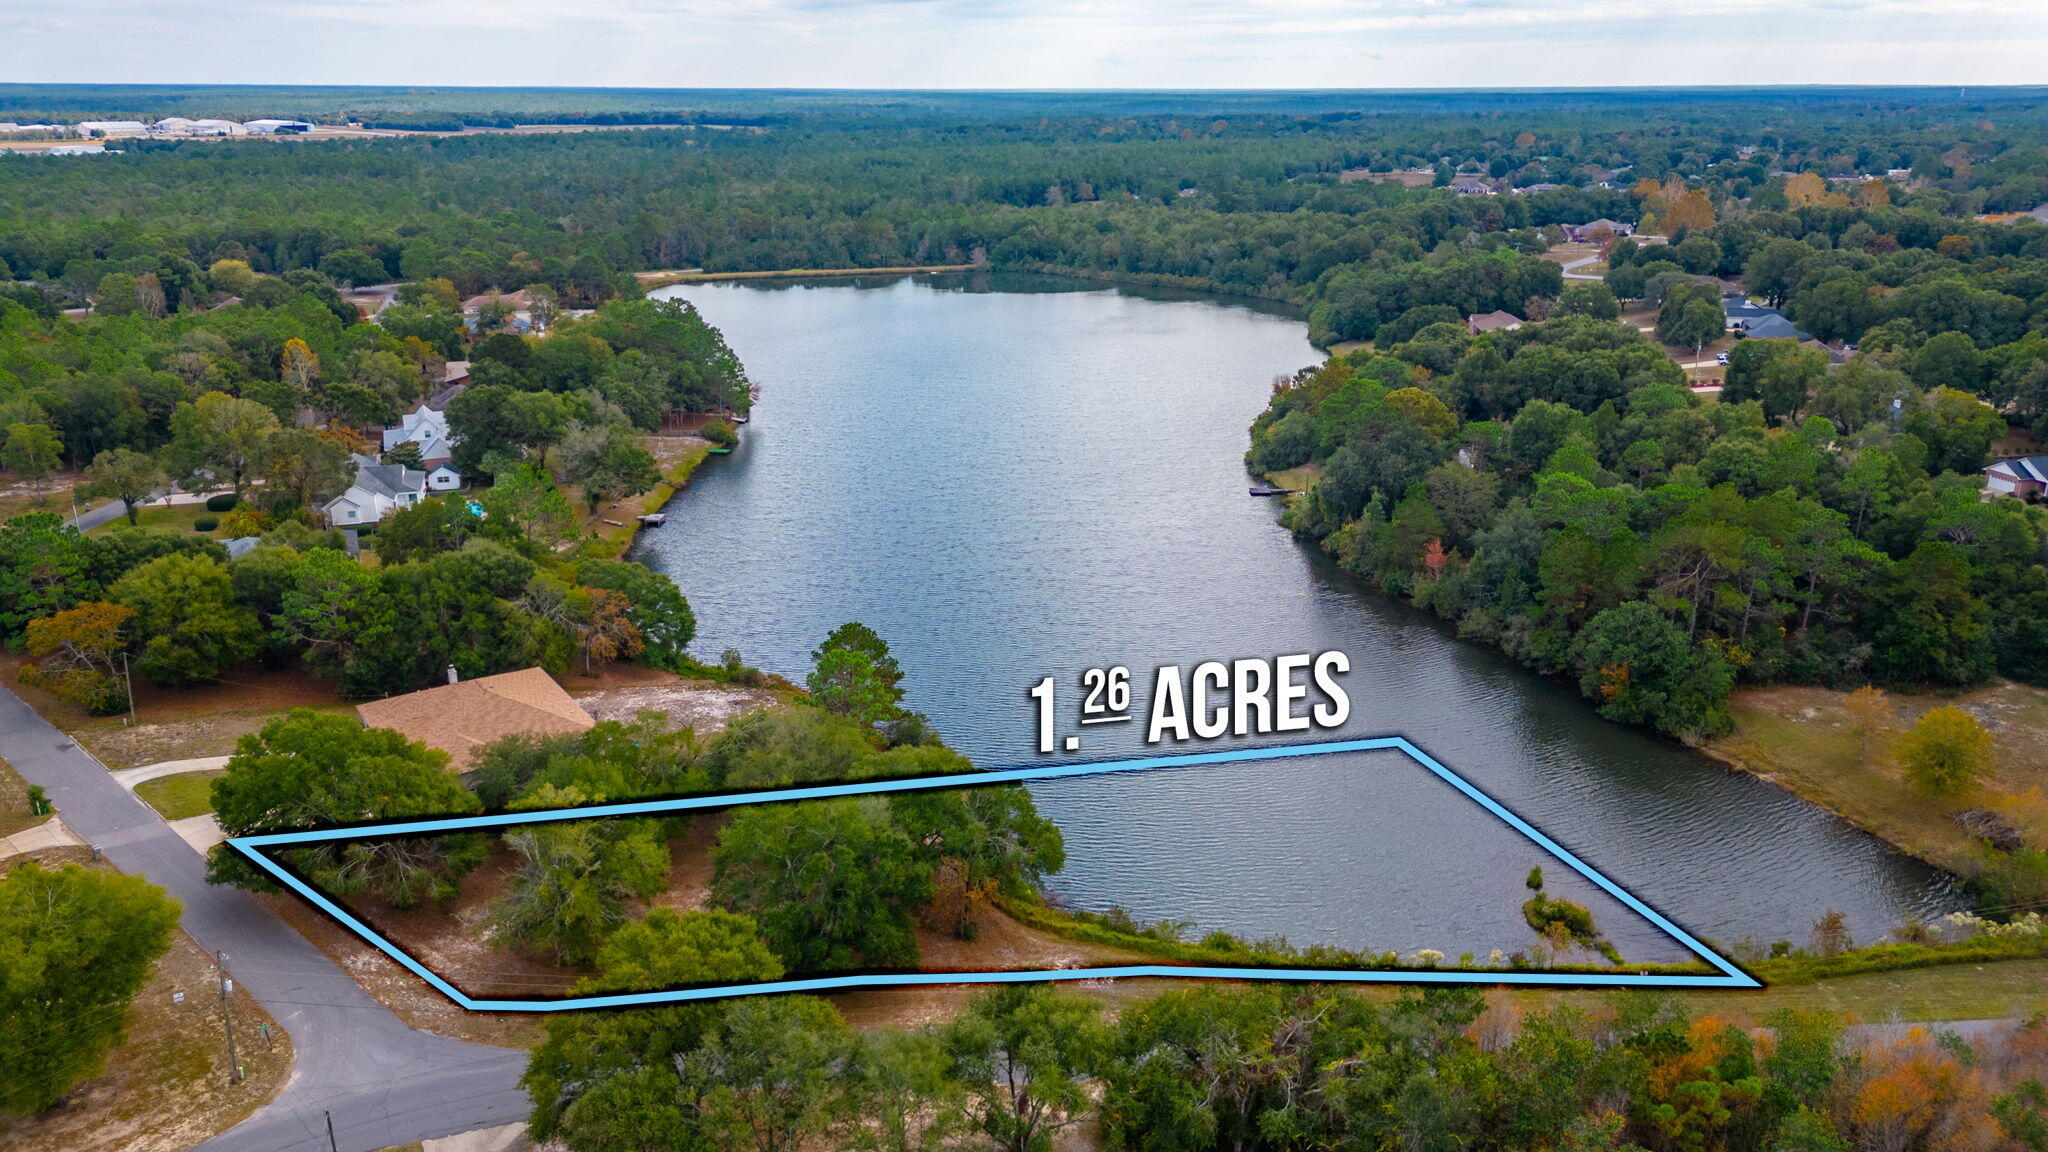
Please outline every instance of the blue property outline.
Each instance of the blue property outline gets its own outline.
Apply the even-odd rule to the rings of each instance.
[[[1594,987],[1759,989],[1762,984],[1406,739],[1389,737],[1024,768],[587,806],[228,837],[229,846],[467,1010],[544,1012],[647,1005],[734,996],[936,984],[981,984],[1130,977],[1204,978],[1414,984],[1457,984]],[[632,816],[778,802],[998,784],[1382,749],[1401,752],[1670,936],[1718,971],[1718,975],[1443,969],[1365,970],[1154,965],[988,972],[889,972],[782,980],[755,984],[681,988],[652,992],[530,1000],[474,999],[420,963],[262,851],[267,848],[402,835],[467,830],[613,816]]]

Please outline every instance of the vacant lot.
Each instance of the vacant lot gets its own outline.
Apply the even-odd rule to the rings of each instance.
[[[77,706],[19,682],[20,656],[0,651],[0,680],[58,728],[66,732],[113,770],[172,760],[231,754],[239,736],[255,732],[280,711],[294,707],[346,710],[332,684],[295,665],[272,671],[253,662],[231,669],[217,684],[184,688],[163,688],[135,679],[136,721],[130,724],[127,716],[93,717]]]
[[[1740,691],[1731,700],[1737,730],[1706,745],[1710,753],[1773,781],[1922,859],[1965,874],[1975,871],[1981,849],[1975,836],[1955,821],[1956,815],[1974,808],[1994,808],[2032,788],[2048,789],[2048,690],[1997,680],[1954,696],[1918,695],[1889,697],[1896,732],[1905,730],[1929,709],[1952,703],[1974,714],[1995,739],[1995,769],[1974,794],[1950,800],[1931,800],[1909,785],[1888,750],[1889,741],[1880,734],[1868,750],[1843,704],[1847,694],[1815,687],[1785,686]]]

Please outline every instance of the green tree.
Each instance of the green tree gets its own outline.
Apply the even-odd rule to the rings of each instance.
[[[754,917],[769,943],[792,971],[806,973],[915,966],[918,953],[912,913],[932,895],[932,878],[880,796],[749,807],[733,816],[713,849],[712,896],[721,906]]]
[[[98,596],[100,586],[85,538],[53,512],[34,512],[10,518],[0,525],[0,638],[12,642],[20,637],[29,621],[62,610]]]
[[[179,903],[139,877],[88,871],[75,863],[51,872],[30,861],[0,877],[0,1109],[28,1115],[54,1106],[79,1082],[102,1071],[106,1055],[125,1039],[129,1004],[148,981],[155,962],[169,950],[180,913]]]
[[[449,772],[447,755],[385,729],[365,728],[354,716],[297,709],[268,723],[259,733],[243,736],[211,791],[218,821],[228,836],[254,835],[341,824],[385,822],[407,818],[462,815],[477,811],[477,799]],[[488,843],[475,833],[440,836],[332,842],[285,851],[284,858],[293,869],[329,895],[343,897],[368,892],[402,907],[454,896],[461,877],[483,860]],[[268,891],[273,884],[237,854],[218,846],[209,857],[209,881]]]
[[[7,427],[4,440],[0,440],[0,465],[32,483],[38,504],[42,502],[43,484],[60,466],[63,443],[47,425],[16,422]]]
[[[592,559],[578,564],[575,578],[582,586],[619,593],[630,603],[629,615],[644,644],[641,661],[649,666],[679,672],[688,666],[687,646],[695,634],[695,620],[689,604],[673,580],[635,561]]]
[[[210,391],[189,403],[180,405],[171,417],[171,441],[166,450],[167,467],[187,488],[202,489],[226,480],[238,497],[243,493],[247,478],[263,458],[270,439],[282,429],[275,413],[260,403]]]
[[[1724,701],[1733,684],[1733,670],[1716,651],[1693,644],[1682,630],[1647,603],[1636,600],[1598,613],[1579,633],[1573,644],[1573,658],[1579,672],[1581,692],[1599,705],[1602,716],[1628,723],[1649,724],[1672,734],[1721,733],[1729,724]]]
[[[563,437],[558,457],[564,480],[580,488],[590,512],[594,515],[601,505],[650,489],[661,480],[653,456],[642,446],[630,428],[620,424],[589,425],[572,425]]]
[[[116,448],[100,453],[86,470],[86,480],[79,490],[81,495],[91,498],[103,497],[123,502],[127,519],[131,525],[137,525],[140,506],[158,489],[168,484],[168,478],[156,459],[148,454],[125,448]]]
[[[310,510],[345,491],[354,478],[355,466],[347,448],[309,428],[287,428],[272,435],[265,444],[257,472],[263,483],[263,502],[276,510],[302,509]]]
[[[780,979],[784,967],[761,938],[759,930],[751,918],[718,910],[683,912],[657,906],[642,919],[623,923],[607,937],[594,958],[598,973],[579,982],[578,994],[664,990],[683,987],[757,983]]]
[[[665,886],[670,858],[656,821],[595,819],[521,825],[503,837],[518,859],[511,888],[492,909],[491,921],[501,941],[529,953],[552,956],[572,966],[590,962],[609,935],[625,920],[628,900],[652,896]],[[583,806],[614,798],[577,787],[544,783],[511,807],[543,810]]]
[[[1619,318],[1620,308],[1614,293],[1606,283],[1578,281],[1566,284],[1557,307],[1557,316],[1589,316],[1596,319],[1611,321]]]
[[[135,568],[109,587],[108,598],[136,612],[130,628],[143,644],[134,669],[158,684],[190,684],[211,681],[226,669],[254,655],[260,638],[255,614],[235,601],[233,583],[226,566],[208,555],[176,554],[163,556]]]
[[[1897,742],[1897,758],[1909,781],[1925,794],[1938,798],[1966,793],[1992,767],[1993,737],[1974,716],[1957,706],[1944,706],[1928,710]]]
[[[533,464],[523,462],[498,471],[494,485],[479,498],[487,519],[495,519],[545,547],[554,548],[574,534],[577,521],[573,508],[546,471]]]
[[[1085,1120],[1091,1101],[1085,1080],[1102,1070],[1111,1039],[1095,1004],[1040,985],[1003,985],[977,997],[967,1011],[943,1029],[941,1042],[954,1078],[966,1088],[971,1119],[994,1146],[1004,1152],[1047,1152],[1059,1131]]]
[[[850,622],[834,630],[812,654],[813,668],[806,681],[814,702],[832,713],[848,716],[870,727],[887,723],[901,716],[902,674],[885,641],[871,629],[857,622]]]

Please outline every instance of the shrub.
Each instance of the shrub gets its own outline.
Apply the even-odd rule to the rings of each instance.
[[[206,500],[205,507],[207,511],[217,513],[226,512],[235,507],[240,502],[240,498],[232,493],[222,493],[210,497]]]
[[[721,447],[729,448],[737,444],[739,436],[733,425],[724,419],[714,418],[705,424],[700,433],[704,438]]]
[[[219,523],[217,518],[209,516],[195,519],[193,526],[194,532],[209,533],[215,531]]]

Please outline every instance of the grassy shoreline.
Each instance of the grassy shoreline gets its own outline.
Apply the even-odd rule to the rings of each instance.
[[[1997,808],[2033,788],[2048,789],[2048,691],[2001,679],[1958,694],[1888,696],[1894,723],[1867,750],[1845,706],[1846,694],[1816,687],[1785,685],[1741,690],[1730,699],[1736,730],[1700,745],[1700,750],[1731,768],[1757,776],[1871,834],[1895,850],[1965,878],[1981,874],[1987,859],[1980,839],[1954,819],[1969,809]],[[1891,739],[1929,709],[1946,705],[1962,707],[1987,724],[1996,739],[1995,768],[1970,795],[1950,800],[1930,799],[1911,787],[1885,749]]]
[[[640,529],[638,517],[660,511],[677,493],[684,489],[696,470],[711,456],[712,443],[690,437],[695,443],[685,447],[673,457],[664,460],[657,451],[657,458],[662,464],[662,480],[646,492],[624,499],[586,525],[589,536],[579,547],[580,554],[590,558],[619,559],[633,546]]]

